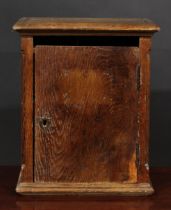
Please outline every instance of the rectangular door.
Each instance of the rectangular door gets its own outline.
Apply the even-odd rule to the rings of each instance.
[[[87,182],[137,182],[136,154],[136,144],[138,132],[138,122],[137,118],[138,106],[137,73],[137,67],[139,64],[139,49],[135,47],[95,46],[45,46],[39,45],[35,47],[35,100],[34,107],[35,111],[34,144],[34,176],[35,182],[70,182],[74,183]]]

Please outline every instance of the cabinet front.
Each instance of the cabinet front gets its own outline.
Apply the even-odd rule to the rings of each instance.
[[[137,77],[139,66],[139,47],[123,46],[56,46],[52,44],[50,45],[35,45],[34,72],[34,177],[35,182],[81,183],[102,182],[126,182],[135,183],[137,180],[137,148],[136,150],[138,131],[138,92]]]

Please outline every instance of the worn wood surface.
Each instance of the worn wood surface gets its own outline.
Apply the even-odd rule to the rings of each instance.
[[[57,195],[67,195],[71,194],[92,195],[116,195],[127,196],[125,195],[133,196],[146,195],[150,195],[153,193],[153,189],[149,183],[98,183],[88,183],[90,184],[84,183],[47,183],[49,182],[44,183],[40,182],[41,183],[22,183],[17,186],[16,191],[19,193],[27,195],[33,194],[42,195],[48,195],[48,194],[52,195],[56,194]]]
[[[22,76],[22,82],[21,113],[21,128],[22,148],[22,169],[23,171],[22,176],[20,181],[27,182],[32,182],[33,180],[33,38],[31,37],[22,37],[21,39],[21,43],[22,65],[22,70],[21,68]]]
[[[13,26],[13,29],[18,31],[22,33],[36,33],[40,32],[45,33],[51,33],[55,32],[57,35],[58,31],[60,34],[63,33],[67,32],[67,34],[69,34],[68,32],[72,32],[73,34],[81,31],[81,33],[102,33],[104,32],[109,33],[113,32],[114,33],[118,32],[127,33],[139,33],[144,33],[151,34],[159,30],[159,27],[150,20],[146,19],[134,19],[136,18],[129,19],[119,18],[121,19],[115,18],[54,18],[46,17],[42,18],[35,17],[31,18],[23,17]]]
[[[149,172],[148,174],[149,168],[149,121],[149,117],[150,89],[150,62],[151,42],[151,38],[149,37],[141,37],[140,40],[140,48],[139,46],[140,52],[140,63],[141,69],[140,82],[141,82],[139,98],[139,109],[138,113],[139,117],[139,136],[140,156],[140,163],[139,172],[140,176],[138,178],[139,182],[148,182],[149,180]]]
[[[136,69],[139,62],[139,49],[135,47],[84,47],[50,46],[37,46],[35,50],[35,171],[35,182],[98,182],[102,181],[107,182],[120,181],[133,182],[137,182],[136,161],[136,156],[135,152],[137,133],[137,88]]]

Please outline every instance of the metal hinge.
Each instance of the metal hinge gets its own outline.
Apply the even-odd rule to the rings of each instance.
[[[136,160],[137,170],[139,168],[140,164],[140,147],[139,143],[136,143]]]
[[[136,81],[137,79],[136,84],[138,92],[140,89],[141,84],[141,80],[140,76],[141,78],[140,69],[140,64],[138,64],[136,68]]]

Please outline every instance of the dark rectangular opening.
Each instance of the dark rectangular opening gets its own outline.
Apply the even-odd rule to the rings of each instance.
[[[139,46],[139,37],[135,36],[34,36],[34,46],[39,45],[44,45],[69,46]]]

